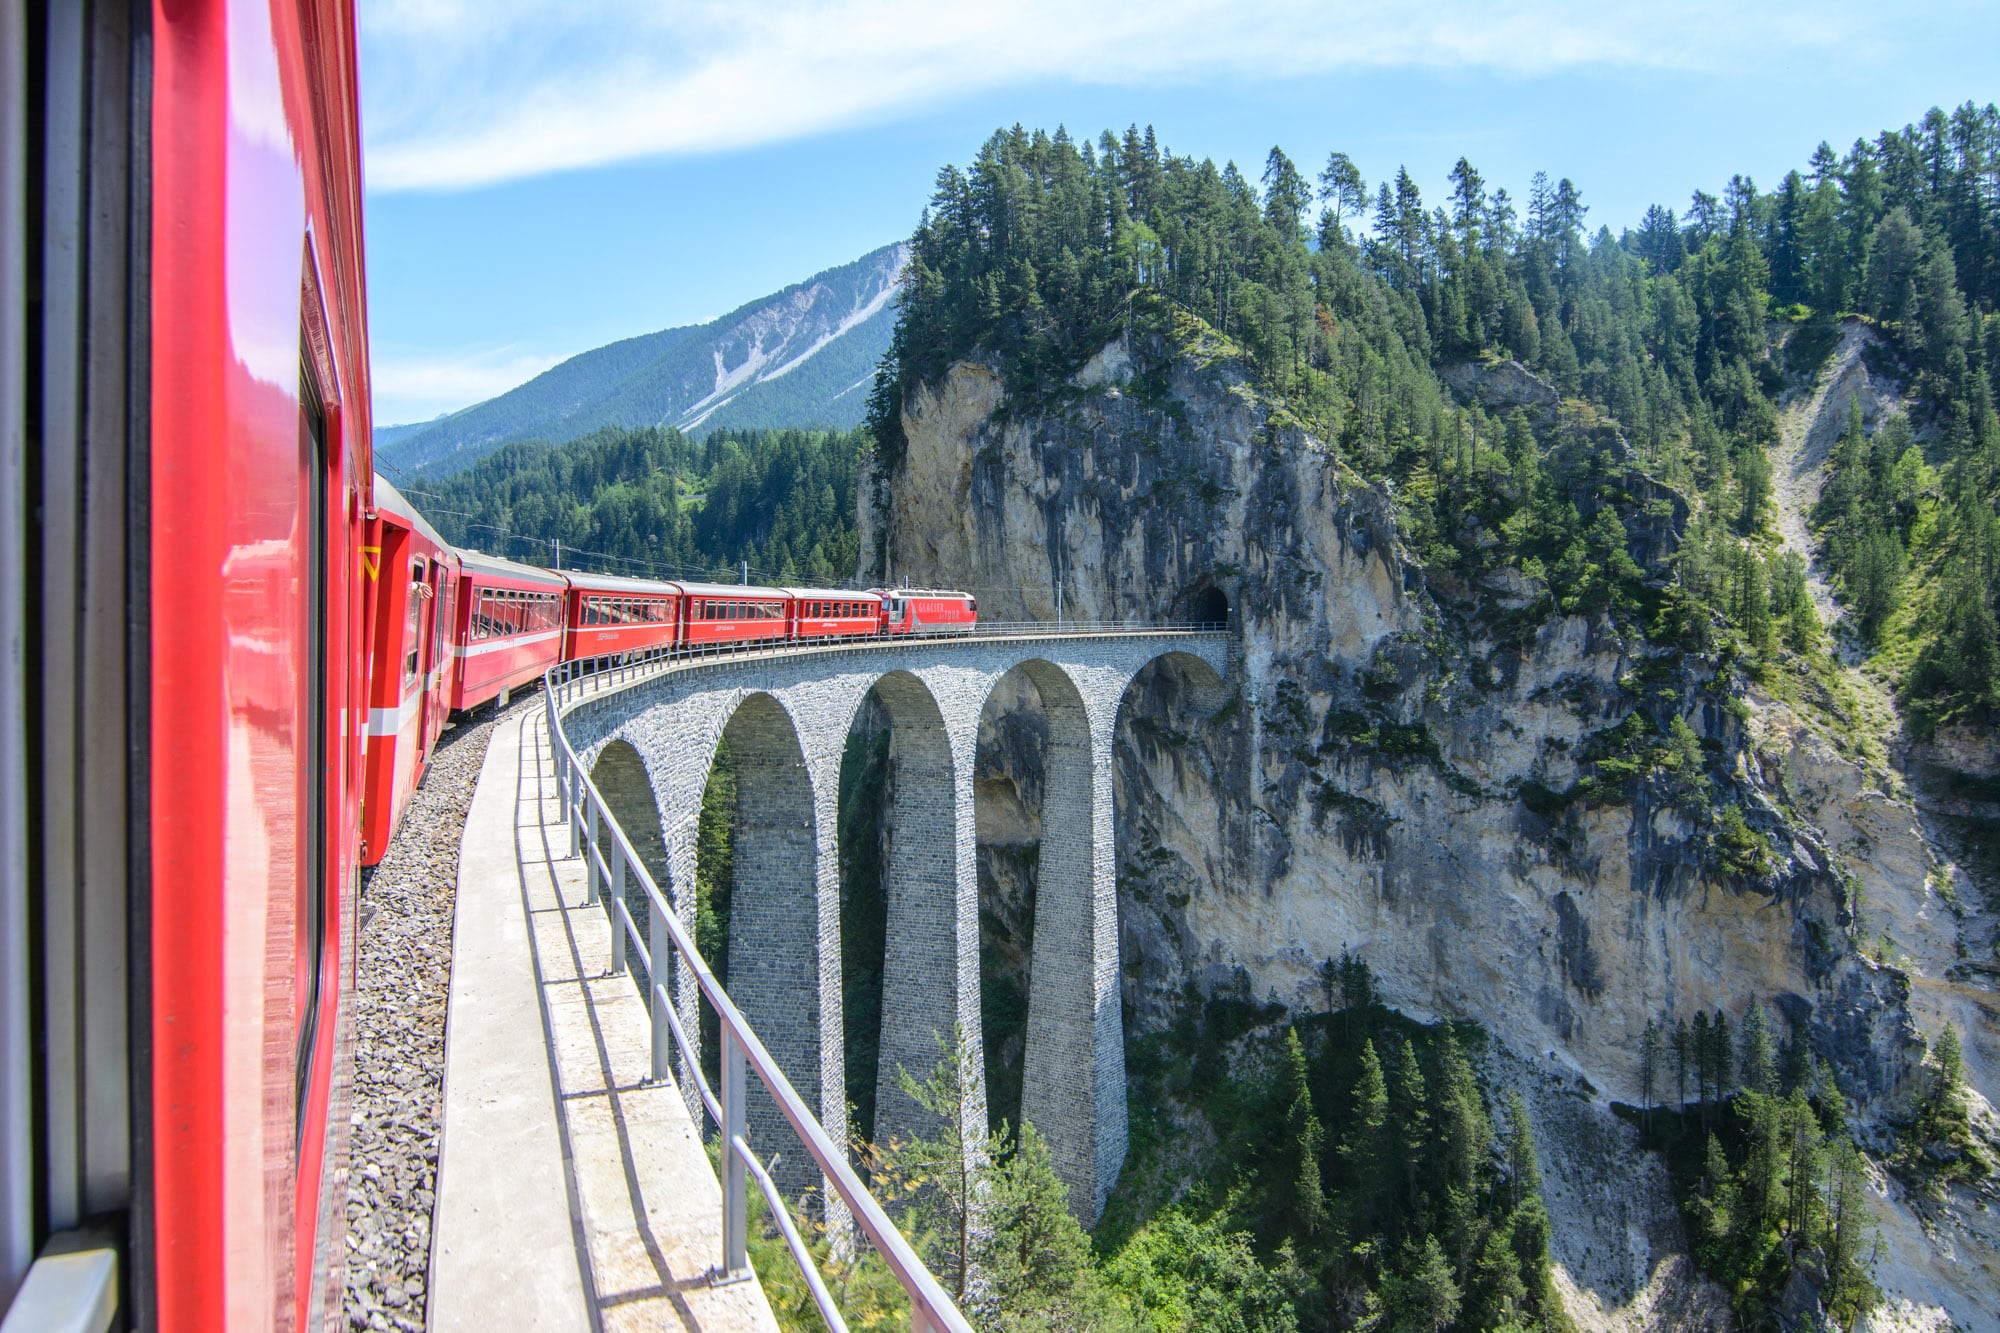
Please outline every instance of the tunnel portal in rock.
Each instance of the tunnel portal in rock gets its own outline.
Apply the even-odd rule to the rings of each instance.
[[[1229,626],[1231,613],[1230,599],[1224,590],[1212,584],[1207,584],[1191,590],[1182,596],[1179,612],[1190,624],[1202,627],[1223,628]]]

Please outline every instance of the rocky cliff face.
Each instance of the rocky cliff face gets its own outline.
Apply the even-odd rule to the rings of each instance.
[[[864,493],[864,573],[975,588],[987,617],[1035,619],[1072,618],[1205,618],[1219,594],[1241,639],[1240,666],[1227,702],[1199,698],[1171,668],[1149,670],[1126,701],[1118,759],[1121,920],[1128,1015],[1140,1030],[1165,1023],[1187,987],[1242,986],[1302,1011],[1325,1006],[1317,968],[1347,948],[1370,962],[1388,1002],[1414,1016],[1475,1019],[1497,1039],[1494,1075],[1529,1092],[1557,1196],[1557,1250],[1579,1318],[1591,1326],[1676,1327],[1687,1275],[1660,1172],[1618,1168],[1632,1154],[1610,1101],[1639,1102],[1639,1047],[1645,1023],[1761,1002],[1826,1062],[1871,1127],[1888,1125],[1926,1088],[1924,1030],[1945,1016],[1965,1024],[1974,1086],[1991,1091],[1990,978],[1960,968],[1969,897],[1896,780],[1810,705],[1773,701],[1727,673],[1714,679],[1621,634],[1607,618],[1523,617],[1536,589],[1510,570],[1476,583],[1428,576],[1400,544],[1392,496],[1368,486],[1255,392],[1229,357],[1199,346],[1141,374],[1132,348],[1114,342],[1054,401],[1023,408],[990,366],[964,361],[906,402],[906,454]],[[1645,693],[1684,716],[1770,856],[1758,873],[1726,873],[1707,819],[1655,784],[1579,800],[1573,790],[1587,756],[1602,752]],[[1910,1297],[1976,1321],[2000,1317],[1995,1283],[1968,1273],[1964,1291]],[[1651,529],[1633,532],[1634,558],[1654,566],[1669,553],[1685,507],[1662,493]],[[1563,447],[1598,449],[1604,467],[1629,467],[1614,427],[1582,425]],[[1561,408],[1523,372],[1501,375],[1499,397],[1550,415]],[[982,763],[982,793],[1010,769],[1002,757]],[[1454,385],[1468,395],[1486,388],[1471,370]],[[1883,1202],[1894,1226],[1914,1217]]]

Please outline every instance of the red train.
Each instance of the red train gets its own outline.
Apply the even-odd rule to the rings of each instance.
[[[365,566],[370,573],[368,686],[370,708],[365,755],[361,864],[378,864],[422,775],[447,713],[475,708],[533,681],[558,662],[622,657],[657,651],[707,652],[785,642],[965,631],[977,624],[977,601],[966,593],[931,590],[841,590],[657,581],[541,568],[449,547],[386,479],[377,476]]]
[[[858,634],[922,633],[976,622],[971,598],[903,589],[875,593],[658,583],[543,571],[451,548],[373,468],[354,33],[351,0],[18,0],[0,4],[0,1315],[43,1326],[114,1307],[121,1326],[171,1333],[340,1327],[358,869],[380,855],[449,715],[526,685],[556,660]]]

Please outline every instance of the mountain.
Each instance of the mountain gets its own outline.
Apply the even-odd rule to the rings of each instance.
[[[1381,186],[1371,235],[1353,238],[1330,207],[1312,234],[1306,174],[1274,148],[1260,178],[1158,150],[1155,138],[998,132],[969,169],[947,168],[921,227],[860,479],[859,576],[976,589],[983,618],[1228,622],[1237,644],[1227,676],[1166,656],[1143,672],[1117,707],[1110,792],[1118,942],[1108,962],[1125,1028],[1132,1148],[1094,1244],[1107,1280],[1148,1307],[1168,1255],[1194,1254],[1188,1199],[1216,1234],[1250,1238],[1244,1261],[1189,1260],[1187,1273],[1232,1273],[1176,1308],[1241,1308],[1235,1292],[1269,1281],[1292,1293],[1289,1320],[1241,1326],[1338,1333],[1375,1317],[1396,1328],[1858,1327],[1879,1303],[1919,1327],[2000,1327],[1994,1253],[1999,1098],[2000,726],[2000,214],[1983,201],[2000,148],[2000,110],[1967,106],[1813,158],[1764,195],[1749,182],[1589,234],[1577,184],[1537,175],[1520,211],[1460,158],[1448,209],[1429,209],[1408,172]],[[1050,947],[1040,926],[1058,707],[1040,684],[991,694],[976,753],[979,960],[988,1116],[1020,1125]],[[1343,205],[1368,197],[1337,152],[1327,174]]]
[[[385,453],[392,452],[398,443],[426,430],[439,423],[449,419],[449,414],[442,414],[429,421],[391,425],[378,425],[373,430],[373,442],[376,450]]]
[[[669,426],[685,431],[814,427],[851,429],[861,421],[875,366],[888,348],[908,245],[896,243],[755,301],[709,323],[661,330],[581,353],[508,392],[421,427],[391,427],[377,434],[377,447],[389,463],[407,473],[437,477],[458,472],[506,443],[535,439],[564,443],[604,427]]]

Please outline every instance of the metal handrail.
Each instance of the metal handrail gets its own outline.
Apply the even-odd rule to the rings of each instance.
[[[670,672],[676,665],[684,669],[779,656],[881,649],[916,649],[942,641],[1024,640],[1126,636],[1199,637],[1227,634],[1228,622],[1191,622],[1163,625],[1131,621],[985,622],[966,626],[950,626],[919,634],[886,635],[818,636],[804,640],[774,638],[728,643],[669,645],[559,663],[545,674],[545,683],[553,681],[563,704],[575,701],[595,685],[598,692]]]
[[[587,902],[596,903],[600,874],[611,886],[619,912],[613,922],[614,972],[624,971],[628,932],[647,964],[652,1027],[652,1079],[669,1078],[668,1049],[678,1046],[686,1070],[723,1132],[723,1255],[718,1277],[725,1280],[749,1276],[747,1249],[747,1177],[754,1176],[772,1206],[788,1248],[830,1329],[845,1333],[846,1326],[767,1171],[746,1143],[745,1071],[753,1069],[808,1152],[905,1291],[911,1303],[913,1333],[971,1333],[971,1327],[830,1138],[718,982],[571,747],[564,731],[558,697],[579,698],[582,678],[557,667],[545,675],[546,714],[565,820],[574,850],[585,856]],[[700,1072],[699,1059],[655,965],[671,951],[689,968],[718,1016],[722,1035],[722,1093],[718,1098]],[[642,943],[624,900],[627,873],[635,873],[649,907],[649,940]],[[613,851],[608,865],[601,851],[607,837]],[[624,675],[633,664],[627,663],[605,674]]]
[[[587,904],[597,904],[600,883],[611,887],[612,973],[625,974],[628,951],[636,950],[648,977],[654,1081],[669,1078],[669,1052],[677,1048],[702,1103],[722,1131],[723,1253],[718,1279],[747,1278],[747,1183],[754,1177],[830,1331],[845,1333],[846,1325],[766,1168],[746,1143],[745,1068],[755,1071],[799,1139],[904,1289],[911,1303],[913,1333],[971,1333],[970,1325],[829,1137],[714,976],[569,743],[562,720],[567,707],[663,675],[778,656],[891,648],[916,648],[942,640],[1039,639],[1141,634],[1196,637],[1226,632],[1226,623],[1202,623],[1167,626],[1122,622],[988,622],[931,634],[867,635],[703,645],[667,645],[613,657],[559,663],[544,675],[545,710],[570,853],[584,857]],[[718,1096],[701,1073],[699,1056],[655,964],[671,952],[683,959],[719,1017],[723,1092]],[[627,872],[635,872],[650,910],[645,941],[626,902]]]

